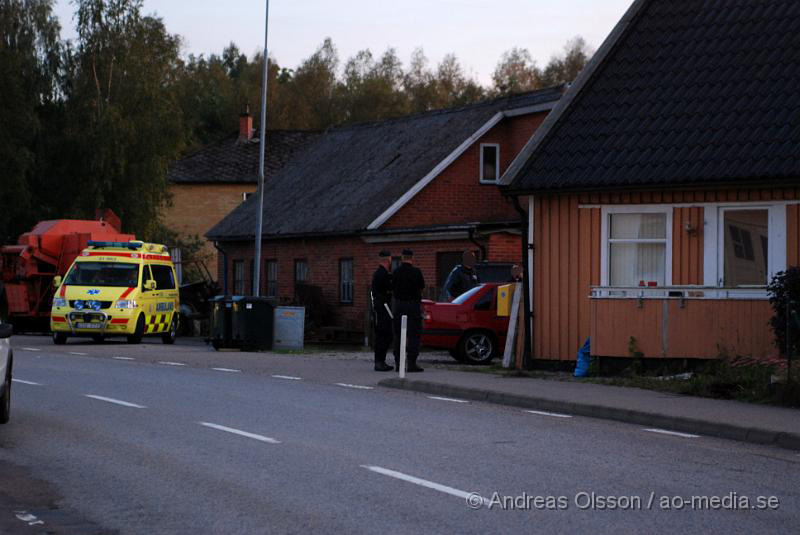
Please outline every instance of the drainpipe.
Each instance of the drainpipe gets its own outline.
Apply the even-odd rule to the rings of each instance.
[[[227,255],[225,251],[220,247],[218,242],[214,240],[213,244],[214,248],[222,255],[223,261],[223,295],[228,295],[228,270]]]
[[[532,237],[532,225],[529,224],[529,214],[521,207],[518,196],[513,196],[512,199],[513,204],[520,216],[520,221],[525,239],[521,240],[524,272],[523,277],[524,326],[524,333],[525,339],[522,363],[524,369],[532,369],[533,365],[532,361],[531,352],[532,343],[533,339],[531,329],[531,320],[533,319],[531,297],[532,297],[531,288],[533,274],[532,257],[533,248]],[[532,202],[532,197],[530,197],[529,208],[531,208]]]
[[[480,261],[488,261],[487,255],[486,246],[478,241],[474,236],[475,228],[471,226],[468,231],[468,238],[470,242],[476,245],[479,249],[481,253],[481,257]]]

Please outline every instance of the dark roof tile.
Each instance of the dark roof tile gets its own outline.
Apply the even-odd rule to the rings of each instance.
[[[257,183],[259,163],[259,142],[257,138],[249,141],[239,141],[237,134],[207,145],[172,164],[169,169],[168,180],[174,183]],[[267,142],[265,162],[267,176],[274,174],[284,166],[293,157],[319,136],[319,132],[303,131],[276,130],[267,132]]]
[[[648,185],[760,179],[797,180],[800,175],[800,63],[796,60],[800,44],[800,1],[787,0],[644,0],[607,52],[585,83],[576,85],[577,94],[538,143],[527,151],[524,165],[515,167],[511,189],[518,191],[605,185]]]

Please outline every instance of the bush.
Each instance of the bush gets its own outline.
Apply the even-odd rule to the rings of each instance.
[[[782,356],[797,355],[800,347],[800,291],[800,267],[791,267],[786,270],[777,273],[767,287],[770,303],[774,312],[773,316],[770,320],[770,325],[775,337],[775,343]]]

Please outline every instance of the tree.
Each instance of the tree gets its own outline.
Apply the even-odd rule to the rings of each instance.
[[[141,15],[142,0],[77,0],[78,35],[77,48],[69,53],[68,64],[69,91],[68,98],[69,129],[67,134],[73,147],[69,164],[71,175],[69,203],[64,212],[89,217],[99,208],[111,208],[121,217],[125,227],[146,238],[159,230],[161,209],[168,199],[167,168],[179,155],[185,139],[178,97],[176,73],[179,67],[180,39],[166,31],[162,19]]]
[[[330,38],[326,38],[313,54],[299,65],[290,78],[286,79],[285,72],[283,77],[285,81],[276,87],[278,97],[274,103],[274,108],[268,110],[271,128],[275,126],[272,120],[276,119],[287,128],[314,129],[321,130],[341,121],[343,114],[338,105],[337,96],[337,70],[339,62],[338,54]]]
[[[409,112],[416,113],[427,111],[435,107],[438,95],[437,87],[435,77],[428,67],[428,58],[426,57],[422,48],[416,48],[412,54],[411,60],[408,69],[403,78],[402,88],[406,96],[408,102]]]
[[[38,164],[45,127],[44,117],[56,111],[59,105],[58,78],[60,46],[58,22],[52,13],[52,0],[0,0],[0,102],[0,181],[2,188],[0,195],[0,240],[14,240],[18,234],[28,229],[39,213],[38,204],[34,199],[36,192],[30,185],[40,170]]]
[[[453,52],[444,56],[437,68],[436,81],[438,97],[436,107],[440,108],[462,106],[484,98],[485,93],[482,87],[473,79],[465,74],[458,59]]]
[[[405,97],[402,92],[403,73],[402,64],[393,48],[388,48],[377,62],[369,49],[360,51],[346,62],[344,69],[344,78],[339,88],[345,112],[344,121],[349,122],[369,122],[402,115],[407,112]]]
[[[515,47],[503,54],[492,76],[493,85],[495,93],[499,94],[516,93],[538,89],[542,87],[541,78],[542,74],[536,65],[527,49]]]
[[[546,66],[541,75],[541,81],[542,87],[550,87],[573,82],[588,62],[593,53],[583,38],[578,36],[567,42],[564,48],[563,55],[553,57]]]

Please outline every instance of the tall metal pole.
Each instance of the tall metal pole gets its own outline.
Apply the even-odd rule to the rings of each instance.
[[[265,155],[266,133],[267,92],[268,72],[268,31],[269,9],[269,0],[266,0],[265,31],[263,62],[260,126],[259,171],[258,202],[256,218],[257,222],[255,236],[255,253],[253,265],[253,287],[252,295],[258,297],[260,294],[260,280],[262,237],[265,178]]]

